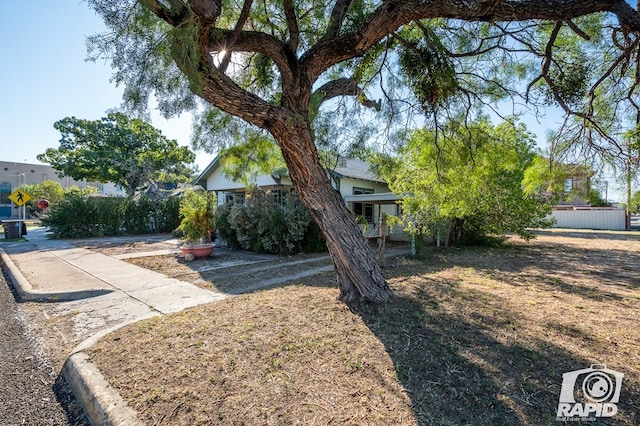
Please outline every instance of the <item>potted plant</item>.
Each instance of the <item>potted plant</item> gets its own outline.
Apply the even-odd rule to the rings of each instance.
[[[192,259],[198,257],[209,257],[214,251],[215,217],[216,198],[214,194],[204,190],[199,190],[187,189],[183,194],[180,203],[179,211],[182,218],[181,222],[177,230],[180,232],[185,243],[182,248],[182,252],[185,256],[185,259]]]

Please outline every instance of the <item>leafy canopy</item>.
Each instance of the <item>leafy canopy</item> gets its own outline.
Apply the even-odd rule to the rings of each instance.
[[[59,148],[48,148],[45,153],[38,155],[38,160],[50,164],[57,170],[78,180],[85,179],[90,181],[111,182],[122,185],[130,195],[152,180],[166,179],[169,175],[173,179],[186,181],[192,172],[187,166],[194,161],[195,155],[189,148],[179,146],[177,141],[168,139],[158,130],[149,124],[139,119],[132,119],[121,113],[111,113],[106,117],[95,121],[68,117],[56,122],[54,126],[62,135]]]
[[[433,131],[424,129],[412,132],[410,139],[395,158],[378,157],[379,173],[388,181],[392,191],[403,196],[402,207],[410,231],[420,234],[435,235],[438,231],[442,236],[449,235],[451,242],[456,243],[463,239],[473,239],[513,232],[527,239],[532,236],[528,229],[543,224],[543,219],[550,210],[549,206],[536,196],[529,196],[524,192],[522,183],[525,172],[535,158],[534,139],[523,124],[507,122],[494,126],[484,118],[465,126],[452,121],[438,138]]]
[[[616,105],[637,97],[638,85],[625,84],[622,77],[632,75],[638,48],[639,16],[626,1],[598,2],[563,1],[543,2],[363,1],[359,0],[230,2],[226,0],[159,1],[155,0],[89,0],[89,4],[102,16],[111,32],[90,37],[89,46],[93,59],[109,58],[115,70],[114,81],[125,86],[125,107],[143,114],[152,95],[156,97],[161,111],[168,117],[198,107],[198,98],[206,100],[204,109],[197,112],[193,146],[211,151],[247,141],[265,129],[270,132],[281,114],[301,114],[315,125],[321,115],[355,128],[371,123],[374,117],[387,121],[378,127],[377,140],[388,140],[393,125],[415,127],[414,114],[426,114],[435,128],[457,112],[489,108],[501,115],[497,102],[505,99],[537,106],[561,105],[567,116],[562,139],[569,145],[591,144],[611,150],[610,118],[595,110],[602,95],[617,87],[615,98],[603,105]],[[344,115],[345,98],[381,114],[371,114],[353,110]],[[317,144],[326,133],[319,131],[314,134]]]

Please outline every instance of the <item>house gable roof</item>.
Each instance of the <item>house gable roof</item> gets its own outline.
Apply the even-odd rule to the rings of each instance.
[[[338,164],[332,171],[332,173],[341,178],[351,178],[364,180],[383,183],[387,183],[375,175],[375,174],[371,169],[371,164],[361,160],[348,158],[339,160]]]
[[[209,189],[206,187],[207,179],[218,167],[220,162],[220,157],[216,156],[208,166],[192,181],[192,185],[200,185],[205,189]]]
[[[370,163],[360,160],[346,158],[348,159],[341,159],[333,170],[330,170],[330,173],[339,178],[350,178],[363,180],[382,183],[386,182],[378,177],[372,172]],[[220,165],[220,157],[216,156],[212,162],[191,182],[195,185],[200,185],[206,189],[207,178],[212,175],[217,170]]]

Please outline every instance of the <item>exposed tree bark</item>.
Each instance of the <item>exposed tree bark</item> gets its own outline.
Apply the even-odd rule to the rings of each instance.
[[[320,164],[308,122],[306,121],[285,126],[276,126],[273,131],[274,137],[278,140],[292,180],[300,198],[310,211],[312,216],[325,236],[330,255],[336,270],[340,292],[339,299],[346,303],[363,302],[383,303],[389,299],[391,292],[382,275],[381,270],[361,232],[346,207],[339,192],[332,188],[325,171]]]

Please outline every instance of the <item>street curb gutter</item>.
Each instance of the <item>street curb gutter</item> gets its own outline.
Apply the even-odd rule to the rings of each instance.
[[[1,262],[7,275],[19,296],[22,301],[40,301],[55,302],[72,301],[101,295],[111,293],[113,290],[105,289],[93,289],[71,292],[42,292],[34,289],[4,250],[0,247],[0,256]]]
[[[78,352],[71,355],[65,362],[60,374],[65,378],[77,399],[80,401],[91,424],[97,426],[142,426],[143,424],[137,417],[135,411],[128,407],[120,395],[104,378],[98,369],[90,360],[88,355],[83,352]]]

